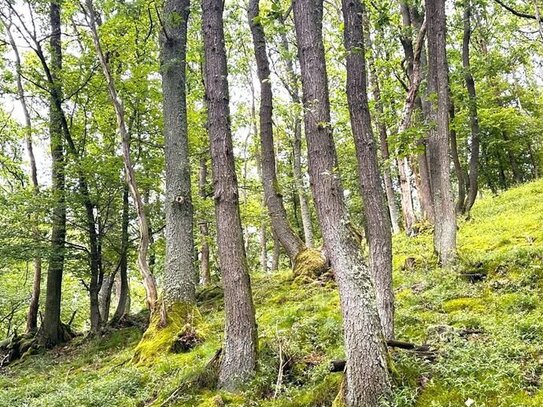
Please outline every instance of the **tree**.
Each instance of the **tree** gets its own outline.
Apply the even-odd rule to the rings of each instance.
[[[449,104],[448,67],[446,57],[446,33],[445,0],[426,0],[426,14],[433,17],[428,19],[428,86],[431,96],[429,101],[432,124],[428,137],[428,149],[432,197],[435,213],[435,218],[441,220],[435,224],[434,239],[434,247],[442,266],[450,266],[456,259],[456,220],[454,203],[451,188],[449,150]]]
[[[187,116],[185,84],[185,65],[186,57],[187,25],[190,4],[189,0],[167,0],[164,4],[161,21],[163,25],[160,38],[165,144],[166,168],[166,196],[165,203],[166,221],[165,232],[166,244],[164,286],[164,306],[166,310],[174,304],[181,303],[195,305],[195,296],[196,274],[193,261],[194,257],[193,214],[191,191],[190,165],[188,147]]]
[[[280,241],[292,263],[295,264],[297,255],[305,248],[303,241],[295,234],[288,222],[287,213],[284,207],[277,177],[276,170],[273,131],[273,102],[270,73],[265,35],[259,16],[259,0],[249,0],[248,17],[253,40],[260,90],[260,159],[265,202],[271,219],[271,225],[275,236]]]
[[[243,237],[239,208],[239,198],[233,151],[230,121],[227,63],[224,41],[223,14],[224,4],[223,0],[202,0],[202,20],[205,58],[204,73],[208,114],[208,130],[211,150],[219,259],[224,290],[225,316],[225,339],[219,377],[219,386],[227,390],[234,390],[251,377],[256,367],[257,333],[254,308]]]
[[[468,104],[471,135],[471,150],[469,164],[469,186],[465,204],[462,205],[463,212],[469,213],[475,201],[478,191],[478,178],[480,145],[480,132],[477,108],[477,98],[475,84],[471,71],[470,56],[471,22],[471,14],[472,5],[471,0],[464,0],[463,27],[464,26],[462,52],[462,59],[464,71],[464,78],[469,98]]]
[[[41,332],[41,342],[48,347],[58,344],[64,340],[62,324],[60,319],[62,288],[62,279],[64,267],[66,228],[65,166],[62,127],[62,115],[55,99],[61,99],[62,91],[59,75],[62,67],[61,22],[61,8],[58,2],[51,2],[49,8],[49,18],[51,30],[50,42],[51,54],[50,61],[52,81],[50,91],[51,95],[49,108],[50,122],[49,128],[52,163],[52,191],[55,197],[55,204],[52,212],[51,253],[49,258],[44,316]]]
[[[391,387],[386,365],[386,347],[384,342],[375,300],[375,294],[369,271],[361,255],[357,241],[350,228],[348,217],[343,200],[343,190],[337,166],[337,159],[330,120],[330,109],[322,32],[323,0],[296,0],[293,4],[295,26],[301,70],[303,99],[305,111],[304,115],[305,131],[308,147],[309,171],[313,196],[324,239],[326,251],[329,255],[339,289],[344,328],[344,336],[347,359],[345,400],[348,407],[363,406],[377,406],[382,398],[386,397]]]
[[[372,128],[367,95],[365,48],[363,37],[363,4],[358,0],[342,0],[342,8],[344,19],[344,40],[347,53],[347,92],[352,130],[355,142],[359,179],[364,206],[365,224],[366,233],[370,251],[370,269],[376,291],[377,305],[381,323],[386,339],[394,339],[394,296],[392,286],[392,240],[390,219],[386,209],[385,198],[381,182],[381,176],[378,165],[376,148]]]
[[[89,26],[98,58],[105,78],[110,99],[115,111],[117,122],[117,130],[121,137],[123,157],[126,179],[137,213],[140,236],[140,241],[138,253],[138,263],[140,271],[146,291],[146,299],[149,309],[154,313],[158,299],[155,279],[150,270],[147,258],[149,243],[149,226],[142,198],[137,183],[136,176],[130,153],[130,135],[127,130],[125,119],[125,111],[121,100],[118,95],[115,83],[108,62],[102,48],[97,26],[96,14],[92,0],[86,0],[85,5],[85,10]]]

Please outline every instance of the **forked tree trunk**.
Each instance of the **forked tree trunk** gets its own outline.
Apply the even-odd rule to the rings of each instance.
[[[308,147],[309,171],[313,195],[326,247],[339,288],[344,328],[345,347],[347,358],[345,401],[348,407],[375,406],[390,392],[390,382],[387,369],[386,355],[387,351],[383,336],[376,305],[375,294],[369,271],[361,255],[357,241],[349,227],[348,215],[343,200],[343,191],[337,165],[337,159],[330,121],[330,110],[322,31],[323,0],[294,0],[293,7],[295,24],[302,78],[305,130]]]
[[[257,71],[260,84],[260,152],[262,176],[265,200],[271,220],[271,226],[293,264],[297,255],[305,246],[301,239],[295,234],[288,221],[287,213],[283,204],[282,196],[277,178],[276,172],[272,114],[273,110],[272,93],[270,73],[265,36],[259,17],[259,0],[249,0],[248,17],[252,35],[257,66]]]
[[[471,136],[471,149],[469,165],[469,185],[467,197],[464,207],[464,212],[469,213],[476,199],[478,191],[478,176],[480,148],[480,132],[477,107],[477,100],[475,84],[471,71],[470,56],[471,20],[471,0],[464,0],[464,12],[463,16],[464,32],[463,39],[462,56],[464,72],[464,77],[469,98],[469,109]]]
[[[234,160],[230,121],[227,62],[224,39],[223,18],[224,4],[223,0],[202,0],[202,22],[205,58],[204,71],[208,117],[208,130],[212,160],[216,220],[217,226],[217,241],[222,279],[224,288],[225,318],[225,340],[219,376],[219,386],[230,391],[235,390],[252,376],[256,367],[257,331],[247,262],[245,253],[240,215],[238,186]]]
[[[428,83],[429,91],[435,96],[430,99],[430,109],[432,122],[437,125],[429,130],[428,149],[431,185],[435,216],[440,221],[435,223],[434,238],[434,247],[442,266],[450,266],[456,259],[456,219],[450,177],[449,140],[449,102],[448,73],[446,55],[446,31],[445,0],[426,0],[426,14],[432,17],[428,19]]]
[[[394,339],[394,295],[392,287],[392,245],[391,226],[381,182],[381,177],[377,160],[377,153],[372,128],[367,95],[365,48],[363,37],[363,6],[360,0],[342,0],[342,7],[344,19],[344,40],[347,53],[347,82],[346,86],[352,130],[354,138],[358,165],[359,179],[363,201],[363,208],[366,222],[365,226],[370,252],[370,269],[375,287],[378,311],[381,323],[386,339]]]
[[[157,300],[158,299],[155,279],[150,270],[147,258],[149,247],[149,228],[142,198],[137,185],[136,176],[130,153],[130,136],[127,130],[125,119],[125,112],[121,100],[118,95],[114,80],[107,60],[104,54],[97,29],[96,16],[92,0],[86,0],[85,5],[89,26],[98,58],[107,84],[109,96],[115,111],[117,122],[117,130],[121,136],[122,144],[123,159],[127,183],[136,209],[137,216],[140,235],[140,241],[138,253],[138,261],[139,269],[143,279],[143,283],[146,291],[146,301],[151,313],[155,311]]]
[[[165,0],[162,16],[162,29],[160,37],[165,145],[166,180],[165,203],[166,220],[165,233],[166,245],[163,298],[166,309],[174,303],[195,304],[196,271],[194,265],[193,209],[191,194],[191,185],[187,122],[186,97],[185,87],[186,77],[185,70],[186,62],[187,25],[189,14],[190,0]]]
[[[56,98],[61,98],[62,90],[59,78],[59,74],[62,68],[62,58],[60,5],[56,2],[50,2],[50,24],[51,28],[50,43],[51,54],[50,65],[51,75],[53,80],[51,84],[50,117],[49,129],[52,160],[52,193],[55,201],[52,214],[51,251],[49,258],[44,316],[40,339],[47,348],[59,344],[63,339],[62,326],[60,316],[61,309],[62,279],[64,267],[66,227],[65,173],[65,167],[61,113],[56,103]]]

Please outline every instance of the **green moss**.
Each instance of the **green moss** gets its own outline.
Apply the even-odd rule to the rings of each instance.
[[[448,313],[459,311],[463,311],[467,310],[477,312],[484,310],[485,304],[484,300],[480,298],[463,297],[465,298],[458,298],[447,301],[443,303],[443,310]]]
[[[167,309],[167,319],[164,326],[158,313],[152,315],[149,325],[140,342],[135,349],[134,354],[133,362],[140,364],[151,363],[159,354],[171,351],[177,341],[184,336],[189,335],[195,335],[202,340],[205,336],[206,328],[201,315],[196,306],[192,304],[182,303],[175,303]]]
[[[320,251],[312,248],[306,248],[297,254],[294,264],[293,272],[296,277],[313,278],[317,278],[326,273],[329,269],[327,262]]]

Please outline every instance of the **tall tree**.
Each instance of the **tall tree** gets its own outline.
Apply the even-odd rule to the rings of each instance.
[[[165,229],[166,247],[164,283],[164,304],[166,308],[176,303],[195,304],[196,274],[193,261],[194,255],[193,216],[187,122],[186,93],[185,88],[186,76],[185,71],[186,59],[187,25],[190,4],[190,0],[165,0],[161,19],[163,26],[160,38],[165,144],[166,172],[166,196],[165,201],[166,223]]]
[[[448,67],[446,57],[446,31],[445,0],[426,0],[426,13],[428,17],[428,88],[433,97],[430,98],[430,114],[433,124],[429,131],[428,140],[428,149],[432,197],[435,213],[435,218],[441,220],[435,223],[434,240],[434,247],[442,266],[451,265],[456,259],[456,223],[455,208],[451,189],[449,147],[449,106]]]
[[[60,317],[61,309],[62,283],[65,254],[66,220],[65,173],[64,145],[62,131],[62,114],[56,101],[62,99],[62,89],[59,75],[62,68],[61,21],[61,8],[58,2],[54,1],[49,4],[49,19],[51,31],[50,38],[50,69],[52,80],[50,84],[50,104],[49,109],[50,121],[49,126],[50,144],[52,159],[52,182],[51,187],[55,202],[52,213],[51,252],[49,258],[44,316],[40,339],[47,347],[55,345],[63,341],[63,329]]]
[[[127,129],[125,118],[125,111],[122,101],[118,95],[114,79],[109,66],[108,60],[103,50],[98,31],[96,12],[92,0],[86,0],[85,5],[86,16],[93,40],[96,52],[105,78],[110,99],[115,111],[117,122],[117,130],[121,137],[123,157],[126,179],[137,213],[140,236],[140,241],[138,253],[138,263],[144,286],[146,290],[146,300],[149,308],[153,313],[158,299],[155,279],[150,270],[147,258],[149,247],[149,238],[150,240],[149,227],[142,197],[137,184],[136,176],[130,153],[130,135]]]
[[[227,61],[224,39],[223,16],[224,0],[202,0],[202,19],[205,59],[204,70],[206,97],[208,112],[208,130],[211,150],[219,259],[224,290],[225,316],[225,341],[219,376],[219,386],[228,390],[235,390],[245,381],[251,377],[256,366],[257,336],[256,323],[239,209],[239,197],[233,150],[230,121]]]
[[[296,262],[296,257],[305,247],[303,241],[295,234],[288,221],[287,214],[284,206],[276,172],[273,130],[273,101],[266,41],[264,32],[259,15],[259,0],[249,0],[248,15],[253,41],[260,87],[260,153],[263,187],[266,204],[271,220],[271,226],[277,238],[281,243],[292,263]]]
[[[198,224],[199,226],[201,243],[200,252],[200,284],[207,285],[211,283],[210,264],[210,250],[208,241],[209,231],[208,223],[206,219],[201,219]],[[199,196],[203,199],[207,198],[206,188],[208,175],[208,169],[205,156],[200,158],[199,183]]]
[[[338,283],[343,318],[345,347],[347,356],[345,401],[348,407],[363,406],[376,406],[388,394],[390,387],[386,361],[387,350],[385,345],[376,305],[375,294],[369,271],[363,258],[356,238],[349,227],[348,215],[343,200],[343,190],[337,163],[337,156],[332,135],[328,83],[322,34],[323,0],[294,0],[293,7],[296,34],[301,69],[305,130],[308,147],[309,171],[313,196],[317,210],[327,252]]]
[[[477,104],[477,98],[475,84],[471,70],[470,55],[470,43],[472,30],[471,26],[472,4],[472,0],[464,0],[463,26],[464,28],[463,35],[462,58],[464,73],[464,78],[468,92],[469,99],[468,103],[471,134],[471,148],[469,164],[469,186],[466,201],[462,208],[464,212],[469,213],[475,201],[478,191],[478,178],[480,145],[480,133]]]
[[[347,82],[346,86],[352,130],[354,138],[358,165],[358,172],[362,195],[366,234],[370,250],[370,269],[375,287],[379,316],[386,339],[394,339],[394,295],[392,287],[392,241],[390,220],[387,210],[377,158],[377,153],[373,133],[367,95],[365,48],[363,37],[363,22],[364,12],[361,0],[342,0],[342,7],[344,22],[344,41],[347,54]]]

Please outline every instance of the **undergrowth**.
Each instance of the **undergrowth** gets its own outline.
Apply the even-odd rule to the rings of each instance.
[[[543,263],[543,181],[524,185],[495,197],[487,197],[477,202],[469,220],[461,221],[459,227],[459,263],[451,270],[440,269],[433,254],[431,234],[423,233],[415,238],[396,236],[394,243],[394,262],[396,305],[396,335],[399,340],[430,344],[437,354],[436,360],[428,361],[403,350],[392,351],[394,391],[390,405],[395,407],[482,406],[543,406],[541,383],[543,371],[543,318],[542,289]],[[0,373],[0,406],[201,406],[330,407],[340,387],[342,374],[328,372],[329,360],[343,358],[339,297],[333,280],[326,282],[296,279],[289,270],[271,276],[253,275],[253,286],[259,332],[260,355],[258,372],[245,391],[239,395],[217,392],[212,384],[198,380],[205,375],[206,366],[220,347],[223,339],[222,297],[210,291],[201,296],[199,309],[206,326],[206,339],[189,351],[176,354],[162,351],[152,363],[134,364],[131,359],[142,334],[137,328],[120,329],[90,340],[78,338],[71,343],[47,353],[26,358]],[[481,281],[472,281],[464,277],[467,272],[484,276]],[[283,368],[282,380],[277,381],[280,362]]]

